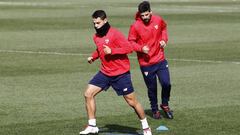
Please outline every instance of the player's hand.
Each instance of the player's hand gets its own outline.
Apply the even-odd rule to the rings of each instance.
[[[147,45],[143,46],[142,50],[144,52],[142,53],[148,54],[149,50],[150,50],[148,46]]]
[[[91,63],[89,64],[93,63],[94,59],[93,61],[93,57],[89,57],[87,58],[88,62],[89,63]]]
[[[160,43],[160,47],[164,48],[166,46],[166,42],[163,40],[162,40],[158,43]]]
[[[111,54],[112,53],[111,48],[107,47],[109,46],[103,45],[104,49],[103,50],[106,55],[109,54]]]

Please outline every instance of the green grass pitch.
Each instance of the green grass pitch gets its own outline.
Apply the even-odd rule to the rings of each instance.
[[[87,122],[83,93],[89,80],[98,71],[99,62],[89,65],[85,60],[95,48],[92,38],[94,31],[91,20],[91,13],[97,9],[104,9],[107,13],[110,24],[120,30],[127,36],[129,27],[134,20],[134,16],[139,0],[25,0],[0,0],[0,135],[77,135],[83,129]],[[174,120],[165,119],[155,120],[150,117],[150,108],[144,83],[140,72],[135,53],[130,54],[132,79],[138,99],[144,107],[154,135],[238,135],[240,131],[240,25],[240,0],[151,0],[153,12],[162,16],[168,22],[169,38],[169,43],[166,49],[166,54],[169,64],[171,75],[172,89],[170,106],[174,111]],[[110,88],[107,92],[102,92],[96,97],[97,103],[97,124],[101,130],[100,135],[107,134],[113,132],[112,134],[131,134],[141,133],[141,125],[133,110],[126,104],[122,97],[118,97]],[[170,131],[158,132],[154,129],[163,124],[168,127]],[[159,87],[159,100],[160,98],[160,85]]]

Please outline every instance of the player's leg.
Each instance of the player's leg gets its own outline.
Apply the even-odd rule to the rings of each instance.
[[[159,79],[159,81],[162,87],[162,96],[161,94],[162,100],[162,104],[167,105],[168,105],[168,100],[169,102],[171,88],[170,77],[168,66],[168,64],[166,60],[164,61],[159,64],[159,68],[157,72],[157,75]]]
[[[161,95],[162,99],[162,104],[160,106],[163,110],[165,113],[167,117],[167,118],[172,119],[173,117],[172,111],[170,109],[168,103],[170,99],[171,85],[170,80],[170,76],[168,66],[168,64],[166,60],[162,62],[159,65],[159,69],[157,73],[157,75],[159,79],[160,83],[162,87],[162,91]]]
[[[127,72],[127,73],[120,75],[111,80],[111,84],[113,88],[117,93],[120,97],[121,94],[129,105],[130,106],[134,109],[140,120],[141,121],[144,134],[145,135],[152,135],[151,133],[151,129],[149,127],[147,120],[145,116],[145,113],[143,108],[139,102],[137,101],[132,84],[130,72]]]
[[[130,106],[134,109],[139,118],[141,122],[144,135],[152,135],[151,130],[148,124],[147,119],[146,119],[144,110],[142,106],[137,100],[134,92],[131,93],[127,95],[124,95],[124,98],[129,105]]]
[[[84,94],[86,106],[86,108],[89,120],[90,119],[95,119],[96,108],[95,97],[100,91],[101,93],[102,88],[99,87],[91,84],[88,84],[88,86]]]
[[[84,130],[80,132],[80,135],[86,135],[92,133],[98,133],[99,130],[97,126],[96,125],[96,120],[95,116],[96,110],[96,106],[95,97],[98,93],[102,91],[102,88],[99,87],[91,84],[88,84],[88,86],[84,94],[85,100],[85,104],[88,116],[88,125]]]
[[[156,65],[152,65],[152,66],[145,67],[141,67],[141,71],[144,79],[144,81],[148,90],[148,95],[151,107],[152,112],[153,114],[153,118],[158,119],[162,118],[161,117],[158,107],[158,103],[157,90],[157,84],[156,73],[155,71],[157,70]]]
[[[124,98],[128,104],[130,106],[134,109],[139,118],[140,119],[144,119],[145,117],[145,113],[143,107],[141,105],[137,100],[134,92],[131,93],[127,95],[124,95]]]
[[[109,87],[108,82],[108,77],[107,77],[103,74],[100,72],[98,73],[97,73],[89,83],[87,88],[84,94],[85,99],[85,103],[88,116],[88,125],[84,130],[80,132],[80,135],[92,134],[93,133],[98,133],[99,130],[97,126],[96,125],[96,120],[95,116],[96,110],[96,105],[95,96],[100,92],[103,90],[108,88]]]
[[[140,119],[141,119],[145,118],[145,114],[143,109],[140,103],[138,102],[134,93],[134,89],[132,84],[130,72],[128,72],[121,75],[117,76],[110,81],[111,85],[118,95],[119,96],[123,96],[127,103],[134,109],[137,114],[139,118]]]

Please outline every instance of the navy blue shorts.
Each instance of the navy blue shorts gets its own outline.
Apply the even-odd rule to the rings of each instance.
[[[116,92],[118,96],[123,95],[127,95],[133,92],[134,91],[132,83],[131,78],[130,72],[127,72],[123,74],[115,76],[108,76],[99,71],[88,83],[99,87],[103,89],[101,90],[107,90],[111,85]]]

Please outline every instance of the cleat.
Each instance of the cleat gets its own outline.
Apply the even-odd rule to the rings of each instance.
[[[79,133],[81,135],[85,135],[94,134],[98,134],[99,129],[97,128],[99,127],[88,125],[84,130]]]
[[[161,116],[160,111],[155,111],[157,112],[153,112],[153,118],[156,119],[161,119]]]
[[[173,113],[170,109],[168,105],[160,105],[161,109],[163,110],[165,114],[168,119],[173,119]]]
[[[147,129],[143,129],[143,135],[152,135],[151,129],[149,128],[145,128]]]

